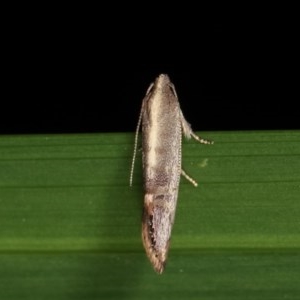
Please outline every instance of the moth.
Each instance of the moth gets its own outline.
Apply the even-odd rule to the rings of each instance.
[[[144,189],[145,193],[142,223],[142,240],[146,253],[156,272],[161,274],[165,267],[169,248],[172,229],[174,222],[180,178],[180,174],[184,176],[195,186],[197,186],[196,181],[186,174],[181,167],[182,133],[188,138],[192,137],[199,142],[205,144],[212,144],[213,142],[198,137],[192,130],[189,123],[185,119],[181,110],[175,88],[167,74],[160,74],[149,87],[143,100],[135,137],[135,142],[130,179],[130,185],[132,185],[132,181],[134,165],[137,149],[138,135],[139,129],[142,123],[142,153],[143,167]]]

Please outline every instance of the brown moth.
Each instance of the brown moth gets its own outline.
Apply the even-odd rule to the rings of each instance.
[[[130,185],[132,185],[132,180],[139,128],[142,122],[142,146],[143,166],[144,188],[145,192],[144,201],[144,207],[142,225],[142,241],[148,257],[157,273],[162,273],[166,262],[175,215],[180,178],[181,174],[187,178],[195,187],[198,184],[181,169],[181,153],[182,133],[188,138],[192,137],[201,143],[206,144],[212,144],[213,142],[198,137],[192,130],[189,124],[185,119],[180,108],[177,95],[174,86],[167,75],[161,74],[156,78],[155,82],[150,85],[143,100],[135,137],[135,143],[130,180]]]

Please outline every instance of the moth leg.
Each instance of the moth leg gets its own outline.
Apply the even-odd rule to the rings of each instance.
[[[184,134],[187,139],[188,137],[188,139],[192,137],[199,142],[203,144],[212,144],[215,142],[207,140],[200,137],[195,134],[192,130],[190,125],[185,119],[181,111],[181,121],[183,134]]]
[[[181,170],[181,175],[182,175],[196,187],[198,186],[198,183],[192,178],[188,175],[186,174],[184,170]]]
[[[192,131],[191,133],[190,133],[193,138],[199,142],[203,144],[212,144],[215,142],[213,141],[207,140],[202,138],[198,136]]]
[[[199,142],[205,144],[213,144],[213,141],[206,140],[196,135],[192,130],[190,125],[186,120],[181,111],[181,118],[182,130],[185,137],[189,139],[190,138],[192,137]],[[181,175],[182,175],[196,187],[198,186],[197,182],[183,171],[182,169],[181,171]]]

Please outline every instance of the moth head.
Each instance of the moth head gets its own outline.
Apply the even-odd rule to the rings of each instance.
[[[146,95],[151,94],[157,92],[161,92],[166,93],[166,94],[170,92],[177,98],[177,96],[174,85],[173,84],[170,80],[169,76],[166,74],[161,74],[155,79],[154,83],[151,84],[148,89]]]

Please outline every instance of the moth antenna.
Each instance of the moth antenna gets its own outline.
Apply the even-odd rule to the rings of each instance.
[[[138,138],[139,130],[141,123],[143,111],[144,103],[144,101],[143,100],[141,111],[139,117],[137,126],[135,136],[134,146],[133,157],[131,166],[130,177],[130,187],[132,186],[133,178],[133,174],[135,161],[137,149]]]

